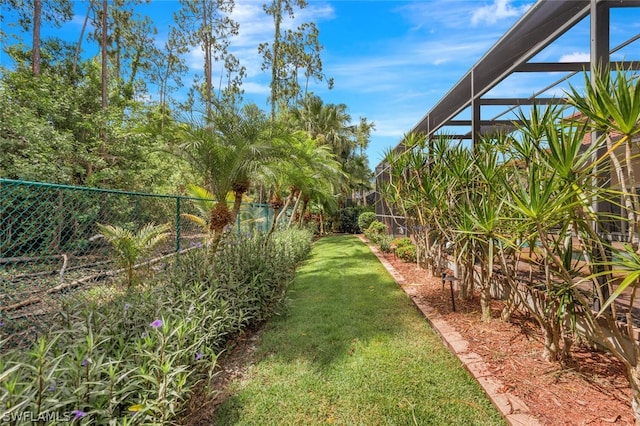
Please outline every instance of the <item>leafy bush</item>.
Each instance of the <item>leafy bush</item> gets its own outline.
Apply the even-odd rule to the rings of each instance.
[[[408,244],[404,244],[396,248],[396,255],[401,259],[406,262],[416,262],[416,246],[411,242]]]
[[[230,240],[216,255],[215,262],[208,262],[205,250],[194,250],[182,256],[167,274],[146,281],[104,304],[91,306],[80,305],[70,298],[59,318],[59,328],[41,337],[30,351],[6,350],[0,359],[0,418],[7,419],[9,425],[22,424],[18,414],[28,412],[34,418],[56,419],[56,423],[69,424],[79,419],[87,424],[180,424],[190,397],[198,387],[209,383],[216,363],[216,355],[232,335],[263,320],[281,308],[286,289],[292,281],[296,264],[309,253],[312,234],[308,231],[291,230],[275,234],[269,242],[263,237]],[[3,344],[3,330],[0,326],[0,351]]]
[[[378,237],[379,238],[379,242],[378,242],[380,249],[383,253],[389,253],[392,251],[391,246],[393,238],[394,237],[392,237],[388,235],[383,235]]]
[[[365,232],[369,227],[374,220],[376,220],[376,214],[373,212],[368,211],[361,213],[358,218],[358,226],[360,230],[360,232]]]
[[[385,224],[376,220],[374,220],[370,225],[365,232],[365,236],[374,244],[379,244],[379,238],[383,235],[387,235],[387,228]]]
[[[354,207],[346,207],[341,209],[337,212],[336,219],[332,226],[332,227],[335,232],[352,234],[361,233],[358,221],[359,217],[367,208],[360,206]]]
[[[392,242],[391,244],[398,248],[410,245],[414,245],[413,244],[410,238],[406,237],[403,237],[399,238],[395,238]]]

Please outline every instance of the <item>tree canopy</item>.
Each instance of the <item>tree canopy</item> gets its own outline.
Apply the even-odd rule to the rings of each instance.
[[[232,18],[233,0],[181,0],[167,28],[162,28],[162,38],[158,38],[157,24],[143,13],[147,0],[132,0],[69,2],[3,0],[3,31],[0,35],[12,65],[0,68],[0,177],[153,192],[183,192],[189,183],[206,187],[219,202],[231,196],[237,201],[230,213],[236,214],[244,195],[266,202],[281,188],[299,187],[292,201],[303,210],[316,199],[339,205],[369,189],[371,177],[364,152],[374,125],[363,118],[353,121],[346,104],[327,104],[310,90],[319,81],[334,82],[323,71],[321,36],[315,22],[304,22],[295,28],[283,24],[307,4],[303,1],[276,0],[264,6],[264,22],[273,26],[273,39],[255,45],[255,52],[262,55],[261,73],[271,76],[270,112],[243,100],[243,82],[249,64],[242,64],[235,54],[234,41],[246,31]],[[77,37],[56,38],[54,31],[41,32],[41,27],[56,28],[70,21],[74,16],[82,18]],[[304,152],[315,154],[316,164],[300,162]],[[202,62],[195,66],[190,60],[193,51],[202,51]],[[291,181],[281,184],[266,176],[289,176]],[[328,178],[319,162],[327,169],[339,168]],[[283,173],[286,168],[295,169],[297,173]],[[302,151],[291,153],[296,146]]]

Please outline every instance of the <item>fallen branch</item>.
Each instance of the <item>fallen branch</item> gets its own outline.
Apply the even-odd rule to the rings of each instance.
[[[54,287],[47,289],[38,296],[4,307],[0,307],[0,312],[9,312],[38,303],[42,301],[41,296],[55,293],[74,288],[86,282],[102,280],[103,278],[114,276],[124,272],[124,268],[101,272],[97,274],[79,279],[66,283],[62,283]],[[168,258],[196,249],[197,247],[183,249],[177,253],[172,253],[155,258],[136,265],[133,268],[136,269],[156,263]]]
[[[62,282],[65,269],[66,269],[68,259],[66,254],[63,254],[63,264],[60,270],[59,277],[60,275],[60,282]]]
[[[8,278],[12,282],[14,282],[24,278],[30,278],[42,276],[53,275],[61,272],[56,270],[50,270],[44,271],[31,273],[27,273],[18,275]],[[106,264],[113,263],[112,259],[107,261],[104,261],[81,265],[71,266],[67,267],[65,271],[70,271],[80,269],[88,269]],[[35,293],[39,291],[34,291],[29,293]],[[73,257],[75,259],[79,259],[74,257]]]
[[[0,264],[19,263],[23,263],[41,261],[44,259],[50,259],[48,258],[55,259],[60,258],[64,255],[52,255],[48,256],[28,257],[12,257],[0,258]]]

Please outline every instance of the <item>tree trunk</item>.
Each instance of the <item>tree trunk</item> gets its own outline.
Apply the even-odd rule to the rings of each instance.
[[[296,201],[292,210],[292,212],[287,228],[289,228],[293,225],[294,219],[296,212],[298,209],[301,197],[301,193],[302,192],[298,191]]]
[[[552,320],[540,323],[544,340],[544,347],[542,355],[543,359],[549,362],[555,362],[560,360],[560,346],[559,342],[560,336],[558,324]]]
[[[299,221],[299,226],[302,226],[304,223],[304,216],[306,213],[308,205],[309,199],[306,197],[304,197],[303,203],[300,214]]]
[[[286,201],[280,211],[275,220],[274,225],[274,227],[277,223],[286,212],[292,200],[294,195],[294,191],[290,191],[290,193]]]
[[[640,425],[640,365],[633,366],[627,366],[627,373],[632,393],[631,400],[631,404],[633,413],[636,420],[636,425]]]
[[[474,279],[474,268],[473,261],[468,257],[464,259],[464,262],[461,268],[462,270],[460,285],[460,298],[463,300],[469,300],[473,297]]]
[[[628,188],[623,188],[624,192],[629,194],[630,202],[629,202],[633,207],[628,216],[630,220],[628,225],[629,227],[629,236],[628,241],[637,249],[639,240],[637,231],[638,221],[637,213],[639,208],[638,203],[638,197],[636,187],[636,183],[633,164],[632,147],[632,143],[630,138],[628,138],[625,147],[625,158],[628,184]]]
[[[83,23],[77,45],[74,57],[73,66],[73,71],[75,74],[77,67],[78,62],[81,49],[82,41],[84,37],[84,33],[88,23],[89,15],[94,2],[90,1]]]
[[[504,278],[503,283],[503,287],[506,293],[505,301],[505,305],[501,312],[501,320],[504,322],[511,322],[512,318],[512,314],[516,311],[518,305],[517,303],[516,292],[511,284],[509,283],[507,278]]]
[[[100,148],[100,154],[103,159],[106,157],[106,123],[107,119],[106,115],[108,102],[107,74],[108,76],[107,67],[107,24],[108,0],[103,0],[103,4],[101,20],[102,31],[101,38],[101,103],[103,116],[102,118],[103,122],[101,128],[101,138],[102,140]]]
[[[204,64],[205,84],[205,92],[204,96],[206,105],[207,117],[209,120],[212,116],[212,103],[211,105],[212,96],[212,44],[210,40],[210,32],[208,31],[204,31],[203,40]],[[207,14],[208,10],[206,3],[202,8],[202,12],[203,28],[209,28],[209,18]]]
[[[266,236],[265,240],[269,240],[274,231],[278,220],[280,209],[274,208],[273,214],[273,218],[271,226]]]
[[[108,54],[107,49],[107,24],[108,2],[107,0],[103,0],[101,15],[101,54],[101,104],[103,111],[106,111],[108,104],[107,75],[107,58]]]
[[[271,92],[271,120],[274,121],[276,113],[276,106],[280,92],[279,71],[280,61],[279,57],[280,53],[280,41],[281,35],[280,28],[282,17],[282,9],[281,0],[276,0],[276,4],[274,14],[274,28],[275,26],[274,35],[272,59]]]
[[[240,209],[242,202],[244,192],[240,191],[236,191],[234,194],[234,202],[232,210],[232,216],[231,223],[235,223],[239,214]]]
[[[488,269],[488,264],[484,263],[481,266],[480,287],[481,299],[480,297],[481,309],[481,317],[482,321],[488,322],[492,319],[491,304],[491,296],[490,292],[491,286],[491,276]]]
[[[519,260],[517,256],[510,259],[510,263],[507,262],[507,255],[502,251],[500,256],[503,272],[502,270],[501,283],[502,287],[506,293],[505,296],[505,305],[501,313],[501,320],[504,322],[511,322],[512,315],[517,309],[519,304],[518,283],[514,273]]]
[[[40,72],[40,64],[41,60],[40,55],[40,36],[41,26],[42,4],[42,0],[34,0],[33,25],[32,67],[32,71],[34,76],[39,76]]]
[[[484,282],[481,286],[481,310],[482,312],[481,317],[482,321],[488,322],[492,319],[491,306],[490,284]]]

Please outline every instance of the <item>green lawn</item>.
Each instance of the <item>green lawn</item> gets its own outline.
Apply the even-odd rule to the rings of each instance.
[[[459,361],[447,351],[406,296],[366,246],[353,236],[321,238],[315,245],[310,259],[300,268],[290,294],[290,309],[286,314],[271,321],[266,328],[258,348],[258,361],[244,382],[233,384],[233,394],[218,410],[215,424],[278,425],[303,425],[326,424],[361,425],[502,425],[506,423]]]

